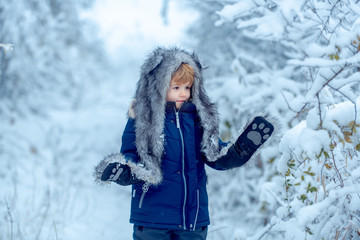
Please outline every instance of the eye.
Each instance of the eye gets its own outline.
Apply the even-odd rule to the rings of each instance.
[[[186,89],[188,90],[192,87],[187,86],[186,85]]]
[[[173,88],[174,90],[178,90],[180,88],[178,86],[174,86]]]

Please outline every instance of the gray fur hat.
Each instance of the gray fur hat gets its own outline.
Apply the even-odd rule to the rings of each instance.
[[[177,48],[172,48],[168,49],[159,47],[152,52],[141,67],[141,75],[139,80],[137,86],[133,108],[135,117],[136,141],[136,146],[142,163],[146,168],[154,170],[161,171],[161,160],[164,148],[164,135],[163,137],[166,100],[166,94],[170,84],[172,74],[179,68],[182,63],[188,63],[194,70],[194,82],[192,88],[192,103],[196,106],[204,132],[202,140],[202,149],[209,161],[214,161],[219,149],[218,145],[219,137],[219,118],[216,108],[207,95],[203,85],[202,66],[198,58],[194,53],[190,54],[184,50]]]

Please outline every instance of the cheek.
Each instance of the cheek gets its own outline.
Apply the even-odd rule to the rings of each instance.
[[[174,99],[174,93],[170,90],[168,91],[167,92],[166,100],[169,101],[173,101]]]

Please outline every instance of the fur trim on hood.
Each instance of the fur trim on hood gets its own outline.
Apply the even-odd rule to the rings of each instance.
[[[201,143],[202,149],[209,161],[215,161],[217,157],[219,149],[218,143],[219,139],[219,116],[214,104],[210,102],[210,100],[203,86],[202,66],[197,56],[193,53],[191,54],[184,50],[177,48],[172,48],[168,49],[160,47],[152,52],[145,61],[141,68],[141,74],[137,86],[135,97],[136,101],[133,102],[133,114],[135,118],[136,145],[138,153],[140,157],[140,164],[147,170],[155,174],[156,176],[155,184],[161,182],[162,178],[161,170],[161,163],[164,146],[164,126],[166,99],[166,94],[170,84],[172,74],[179,68],[182,63],[188,63],[194,70],[194,81],[191,94],[192,98],[192,103],[196,106],[204,132]]]

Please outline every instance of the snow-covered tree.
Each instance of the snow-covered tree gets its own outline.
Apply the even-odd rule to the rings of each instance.
[[[79,19],[78,10],[92,1],[25,1],[1,1],[0,6],[0,42],[10,43],[15,47],[11,54],[6,54],[1,50],[0,95],[0,99],[3,103],[0,112],[5,107],[15,109],[19,112],[29,109],[34,112],[41,112],[44,107],[52,105],[59,105],[59,98],[64,97],[73,105],[79,104],[82,93],[87,83],[94,82],[98,75],[93,67],[100,63],[101,55],[101,47],[96,45],[96,36],[92,39],[85,36],[83,31],[85,24]]]
[[[220,77],[215,75],[208,83],[210,87],[216,86],[212,92],[223,115],[223,129],[229,128],[232,133],[249,115],[263,110],[269,112],[278,118],[285,133],[281,137],[279,148],[275,144],[263,150],[260,156],[261,160],[256,168],[240,169],[238,173],[224,181],[218,178],[210,186],[213,192],[218,192],[230,197],[225,199],[211,198],[217,211],[231,210],[234,215],[231,219],[238,228],[231,236],[236,239],[352,239],[360,236],[360,213],[358,208],[360,199],[359,178],[359,107],[360,23],[360,5],[358,0],[304,0],[300,1],[290,0],[275,1],[255,0],[229,2],[225,1],[218,1],[218,6],[213,7],[209,4],[201,21],[204,34],[194,31],[200,40],[202,56],[214,58],[224,53],[227,65],[221,63],[220,68],[227,68],[229,73]],[[215,26],[211,27],[211,20],[217,15]],[[229,199],[237,199],[237,203],[229,204]],[[217,37],[209,38],[215,32]],[[206,49],[210,44],[216,47]],[[241,178],[237,174],[245,174]],[[255,235],[253,229],[258,229]]]

